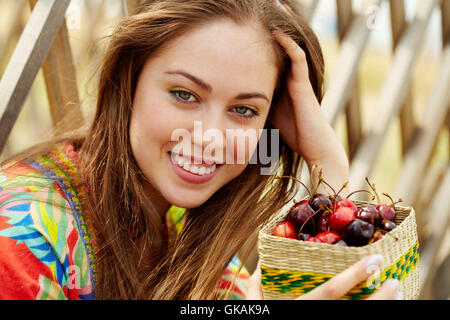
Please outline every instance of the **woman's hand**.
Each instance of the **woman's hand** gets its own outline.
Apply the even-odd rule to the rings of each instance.
[[[292,38],[278,30],[274,30],[275,38],[291,59],[291,69],[287,79],[287,88],[290,95],[285,95],[276,108],[271,119],[274,126],[280,130],[280,135],[287,145],[303,157],[311,170],[313,165],[323,169],[323,178],[337,190],[344,184],[348,176],[349,166],[346,152],[339,139],[323,113],[310,81],[306,54]]]
[[[373,255],[362,259],[350,267],[321,285],[307,293],[295,299],[298,300],[336,300],[342,297],[358,284],[372,276],[375,270],[381,267],[383,261],[381,256]],[[389,279],[383,283],[384,284],[367,299],[370,300],[399,300],[403,299],[402,293],[397,291],[398,285],[398,280]],[[249,280],[247,295],[247,300],[263,300],[263,295],[261,281],[261,271],[258,263],[256,270],[251,276]]]

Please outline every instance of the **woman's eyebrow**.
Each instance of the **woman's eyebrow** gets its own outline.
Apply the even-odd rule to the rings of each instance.
[[[200,87],[209,93],[213,92],[212,86],[195,76],[185,71],[181,70],[177,70],[173,71],[166,71],[165,73],[170,75],[177,74],[185,77],[195,83]],[[262,93],[254,92],[252,93],[241,93],[236,96],[235,99],[240,100],[256,98],[260,98],[265,100],[270,103],[270,101],[268,97]]]

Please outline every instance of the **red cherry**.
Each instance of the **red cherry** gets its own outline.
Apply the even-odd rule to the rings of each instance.
[[[274,231],[273,235],[275,236],[287,238],[297,239],[297,233],[295,228],[292,224],[291,222],[287,221],[278,224]]]
[[[334,211],[329,217],[328,220],[328,225],[332,230],[339,231],[343,230],[346,226],[348,224],[356,218],[356,216],[354,210],[348,207],[346,207],[342,206]]]
[[[385,204],[381,204],[376,207],[377,209],[380,213],[382,219],[390,220],[392,221],[394,220],[396,215],[395,210],[391,207]]]
[[[337,209],[341,207],[347,207],[351,209],[356,213],[358,209],[356,205],[350,200],[346,198],[343,198],[338,200],[335,206],[335,209]]]
[[[319,239],[321,242],[326,243],[333,244],[339,241],[340,240],[342,240],[342,237],[338,232],[334,231],[328,231],[317,234],[315,237]]]
[[[310,237],[305,241],[313,242],[317,242],[321,243],[322,241],[316,237],[312,236],[314,237]]]

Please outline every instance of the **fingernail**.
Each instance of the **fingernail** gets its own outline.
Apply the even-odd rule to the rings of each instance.
[[[402,292],[398,292],[396,298],[396,300],[403,300],[403,293]]]
[[[397,290],[397,289],[399,285],[399,280],[395,279],[391,279],[389,285],[390,283],[390,285],[392,289],[393,290]]]
[[[370,257],[370,258],[367,262],[366,267],[367,265],[368,270],[373,266],[381,266],[384,260],[384,257],[381,255],[374,255]]]

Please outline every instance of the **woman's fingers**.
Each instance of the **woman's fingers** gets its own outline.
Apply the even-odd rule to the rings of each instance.
[[[399,285],[399,281],[395,279],[390,279],[385,281],[381,287],[366,300],[401,300],[403,299],[403,295],[401,292],[397,291]]]
[[[306,54],[303,50],[290,36],[279,30],[275,29],[273,33],[278,43],[283,47],[290,59],[292,63],[292,74],[293,78],[299,81],[309,81],[309,74]]]
[[[259,259],[255,270],[249,279],[248,284],[246,300],[263,300],[263,295],[261,281],[261,273]]]
[[[369,278],[374,273],[381,268],[383,261],[383,257],[380,255],[373,255],[362,259],[350,267],[321,285],[296,299],[321,300],[335,300],[340,298],[346,294],[361,282]]]

